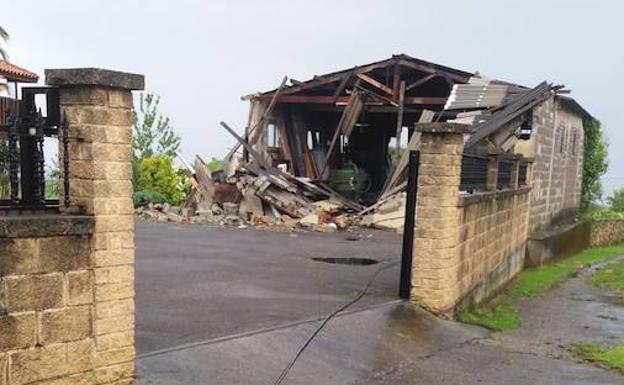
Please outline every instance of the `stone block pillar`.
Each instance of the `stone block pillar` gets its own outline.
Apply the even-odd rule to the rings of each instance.
[[[512,167],[511,171],[510,184],[509,188],[513,189],[517,189],[519,186],[519,175],[520,161],[522,157],[521,155],[514,155],[512,161]]]
[[[421,134],[419,176],[413,254],[411,299],[434,312],[443,313],[451,311],[456,302],[458,292],[460,263],[458,249],[461,221],[461,211],[458,206],[465,125],[446,123],[417,124],[416,129]]]
[[[61,203],[65,194],[69,193],[71,205],[65,212],[92,216],[94,220],[94,230],[91,247],[93,260],[94,304],[93,331],[95,335],[95,384],[130,384],[134,379],[134,226],[132,196],[132,90],[142,90],[144,86],[144,76],[140,75],[90,68],[80,69],[57,69],[45,71],[47,84],[60,88],[61,112],[68,126],[70,172],[61,178],[69,178],[69,191],[63,191],[63,182],[60,183]]]
[[[488,156],[487,174],[486,185],[486,191],[496,191],[498,182],[498,171],[499,153],[489,153]]]

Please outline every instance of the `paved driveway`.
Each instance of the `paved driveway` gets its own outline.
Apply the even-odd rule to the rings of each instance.
[[[183,224],[179,225],[137,222],[136,231],[137,351],[141,354],[236,334],[320,317],[332,311],[353,297],[377,269],[385,263],[400,259],[400,236],[392,233],[368,230],[359,241],[349,240],[349,233],[284,233],[246,229],[235,229]],[[398,289],[399,269],[397,264],[380,274],[367,297],[354,308],[395,300]],[[361,257],[378,259],[382,264],[366,266],[344,266],[312,261],[311,257]]]
[[[320,318],[354,297],[375,271],[384,264],[398,259],[400,239],[396,234],[373,232],[359,241],[346,240],[344,234],[301,233],[296,237],[283,233],[178,225],[137,223],[137,309],[138,385],[191,385],[272,384],[299,348],[321,322]],[[559,330],[570,329],[572,335],[587,333],[587,325],[592,325],[591,335],[609,336],[616,332],[621,333],[621,317],[608,321],[617,326],[606,327],[592,305],[575,299],[579,287],[556,289],[520,308],[523,321],[522,329],[502,335],[479,328],[439,319],[409,303],[397,300],[398,264],[379,274],[369,295],[353,309],[341,314],[329,323],[292,368],[283,385],[334,384],[365,385],[469,385],[492,384],[519,385],[621,385],[622,375],[566,359],[551,348],[562,343]],[[366,266],[339,266],[310,261],[310,257],[350,257],[377,258],[382,264]],[[584,320],[579,324],[565,321],[564,326],[552,321],[568,310],[567,320]],[[589,324],[588,317],[599,321]]]

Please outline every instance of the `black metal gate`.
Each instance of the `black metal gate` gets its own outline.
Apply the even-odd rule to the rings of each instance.
[[[410,295],[413,252],[413,247],[416,203],[417,195],[418,174],[419,162],[419,151],[410,151],[409,157],[406,204],[403,232],[402,254],[399,291],[400,298],[409,299]]]
[[[46,137],[58,137],[61,132],[63,143],[63,174],[67,175],[69,164],[67,155],[68,145],[68,138],[66,134],[66,128],[61,122],[58,88],[50,87],[24,87],[21,91],[21,100],[4,98],[2,103],[4,116],[0,120],[0,158],[3,188],[9,192],[9,196],[0,198],[0,209],[7,210],[15,209],[20,210],[29,209],[57,209],[59,205],[59,200],[46,197],[46,181],[45,170],[44,141]],[[42,95],[45,99],[45,117],[37,106],[36,99],[37,95]],[[65,178],[65,191],[68,191],[68,178]],[[65,194],[65,205],[69,204],[69,196]]]

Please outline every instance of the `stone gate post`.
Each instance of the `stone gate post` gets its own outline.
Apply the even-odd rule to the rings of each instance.
[[[69,129],[69,174],[61,177],[69,179],[69,191],[63,191],[63,180],[60,184],[60,202],[68,192],[71,204],[65,211],[69,213],[92,216],[94,220],[94,231],[91,241],[91,254],[93,265],[94,309],[93,320],[93,330],[95,341],[95,384],[132,384],[134,373],[134,228],[132,194],[132,90],[144,90],[144,77],[140,75],[92,68],[74,69],[50,69],[45,71],[46,83],[60,88],[61,112]]]
[[[456,301],[460,262],[457,250],[459,242],[459,233],[458,229],[461,225],[461,211],[458,207],[458,199],[463,149],[463,136],[466,126],[461,124],[445,123],[426,123],[416,125],[416,130],[421,133],[419,172],[413,253],[411,299],[418,302],[425,307],[437,313],[442,313],[452,309]]]

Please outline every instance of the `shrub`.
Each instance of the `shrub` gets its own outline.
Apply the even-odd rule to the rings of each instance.
[[[153,191],[146,191],[137,191],[133,193],[133,201],[135,206],[143,205],[149,203],[165,203],[167,200],[165,196],[160,193]]]
[[[138,191],[146,191],[158,193],[165,197],[166,201],[171,204],[176,205],[182,203],[185,199],[185,195],[180,187],[180,177],[172,165],[170,158],[165,156],[156,156],[147,158],[141,160],[139,167],[138,186]]]
[[[620,218],[624,219],[624,211],[616,211],[606,207],[597,207],[586,212],[582,214],[582,218],[587,220],[592,219],[620,219]]]
[[[612,194],[608,197],[607,196],[607,201],[610,207],[613,211],[622,212],[624,212],[624,188],[618,188],[620,189],[615,189]]]

